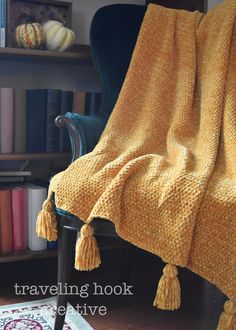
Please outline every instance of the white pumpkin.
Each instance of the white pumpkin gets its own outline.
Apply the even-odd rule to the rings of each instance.
[[[68,49],[73,45],[75,38],[75,33],[70,29],[64,26],[61,22],[53,20],[50,20],[43,24],[43,28],[45,36],[45,45],[48,50],[51,50],[64,51]]]

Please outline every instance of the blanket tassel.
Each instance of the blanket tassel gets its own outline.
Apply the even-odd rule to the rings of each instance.
[[[163,274],[158,284],[158,286],[155,299],[153,303],[153,306],[165,310],[174,310],[179,308],[181,303],[181,295],[180,284],[177,275],[178,275],[178,271],[176,266],[172,264],[168,264],[164,267],[163,272]]]
[[[36,231],[37,235],[48,240],[49,241],[56,241],[57,239],[57,226],[56,217],[54,211],[54,204],[52,200],[48,199],[44,201],[42,209],[39,213],[37,219],[36,227]]]
[[[75,267],[78,270],[92,270],[98,267],[101,263],[100,254],[96,239],[93,235],[94,231],[92,226],[88,224],[84,224],[86,225],[83,225],[80,232],[80,236],[77,241],[76,246]]]
[[[224,304],[224,310],[221,315],[219,321],[217,328],[217,330],[236,330],[236,302],[235,302],[231,300],[227,300]]]

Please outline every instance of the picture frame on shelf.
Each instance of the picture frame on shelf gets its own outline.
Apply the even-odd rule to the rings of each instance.
[[[35,22],[42,24],[49,20],[57,20],[63,23],[66,27],[71,28],[72,18],[72,2],[68,2],[55,0],[8,0],[7,3],[7,47],[19,48],[16,41],[15,36],[15,31],[17,26],[21,24],[27,23],[28,21]]]

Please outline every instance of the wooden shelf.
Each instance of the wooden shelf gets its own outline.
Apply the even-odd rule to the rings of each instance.
[[[36,259],[48,258],[55,257],[57,256],[57,252],[56,248],[55,250],[51,249],[53,250],[34,251],[29,250],[9,252],[10,253],[0,253],[0,263],[12,262],[17,261],[27,260]]]
[[[66,159],[64,160],[70,159],[71,155],[71,153],[17,153],[13,154],[0,154],[0,160],[52,160],[50,159],[55,160]]]
[[[44,62],[48,62],[68,64],[91,64],[92,62],[90,51],[90,47],[87,45],[76,45],[73,51],[68,51],[63,52],[43,50],[36,50],[17,48],[12,48],[8,47],[4,48],[0,48],[0,59],[9,60],[15,60]]]

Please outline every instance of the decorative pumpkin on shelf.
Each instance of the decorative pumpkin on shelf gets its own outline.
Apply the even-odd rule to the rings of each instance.
[[[34,49],[40,48],[44,45],[45,39],[44,32],[42,26],[38,23],[26,23],[18,26],[17,25],[16,32],[16,41],[19,47],[23,48]]]
[[[70,48],[73,44],[75,39],[75,33],[70,29],[64,26],[61,22],[54,20],[50,20],[43,24],[43,28],[45,36],[45,43],[46,49],[51,50],[56,50],[61,52],[66,50]]]

